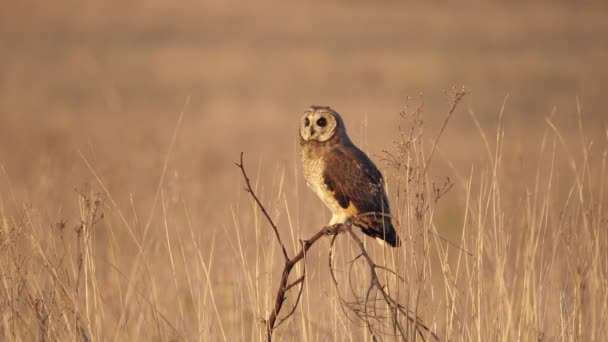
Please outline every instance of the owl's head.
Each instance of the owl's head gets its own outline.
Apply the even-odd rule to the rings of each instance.
[[[305,111],[300,122],[300,137],[304,143],[311,141],[325,142],[335,136],[348,139],[346,136],[344,122],[338,113],[329,107],[321,106],[312,106]]]

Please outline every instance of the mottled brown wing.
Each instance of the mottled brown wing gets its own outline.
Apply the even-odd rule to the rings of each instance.
[[[333,192],[336,199],[342,208],[347,209],[351,203],[355,206],[358,212],[352,214],[359,214],[369,212],[383,212],[388,213],[388,207],[385,203],[382,175],[374,164],[362,151],[355,147],[340,147],[333,150],[325,156],[325,166],[323,175],[324,181],[329,190]]]
[[[385,240],[392,246],[399,246],[399,240],[389,217],[381,215],[384,214],[389,215],[390,211],[381,174],[373,162],[360,150],[356,147],[338,147],[326,155],[323,177],[327,187],[334,195],[340,206],[353,216],[368,213],[377,213],[377,215],[370,215],[362,217],[358,225],[365,234]]]

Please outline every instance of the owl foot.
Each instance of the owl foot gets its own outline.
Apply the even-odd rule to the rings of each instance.
[[[331,225],[324,227],[324,235],[327,236],[333,236],[338,234],[339,230],[339,226],[341,226],[341,224],[334,224],[332,225]]]
[[[327,225],[324,229],[324,235],[329,236],[333,236],[345,232],[345,230],[349,225],[350,224],[339,223],[335,224],[328,226]]]

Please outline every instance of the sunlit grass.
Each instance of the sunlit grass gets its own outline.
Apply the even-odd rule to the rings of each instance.
[[[382,167],[389,178],[393,206],[398,208],[399,232],[405,243],[399,250],[387,250],[366,241],[367,247],[376,261],[399,272],[406,282],[395,282],[388,277],[390,291],[421,318],[444,340],[601,340],[607,337],[608,286],[608,238],[604,198],[608,190],[605,179],[608,135],[593,141],[586,133],[581,113],[576,135],[565,135],[553,117],[547,117],[546,126],[523,156],[530,162],[521,167],[504,153],[511,142],[505,139],[502,113],[495,129],[489,130],[478,122],[478,143],[484,147],[486,160],[467,170],[452,169],[454,185],[445,204],[431,201],[435,186],[444,181],[422,173],[406,182],[403,171],[422,168],[431,148],[420,135],[413,135],[401,168]],[[2,282],[2,337],[8,339],[177,339],[222,340],[263,339],[264,333],[263,319],[267,317],[275,296],[281,265],[278,244],[255,204],[238,192],[224,224],[209,226],[201,216],[191,217],[194,205],[186,198],[170,201],[164,172],[159,172],[158,204],[149,211],[136,209],[136,203],[121,205],[112,199],[128,189],[110,190],[84,156],[92,181],[90,187],[72,193],[70,207],[60,210],[80,214],[57,221],[45,208],[35,207],[14,197],[8,172],[2,174],[0,243]],[[316,244],[306,258],[307,278],[302,301],[294,316],[275,331],[278,338],[305,340],[372,338],[360,323],[346,315],[337,298],[348,295],[348,286],[365,289],[366,273],[363,268],[347,272],[355,251],[346,234],[338,237],[335,256],[336,274],[344,281],[337,289],[331,284],[327,265],[328,241]],[[323,209],[300,188],[297,161],[290,172],[267,161],[258,163],[254,184],[273,219],[277,220],[290,254],[299,246],[299,241],[322,227]],[[415,214],[426,203],[431,206],[421,218]],[[275,175],[269,183],[261,182],[264,172]],[[436,158],[450,162],[439,146]],[[449,219],[439,219],[444,211],[452,212]],[[294,298],[288,297],[286,306],[293,304]],[[438,226],[445,221],[450,228]]]
[[[259,209],[248,196],[235,163],[243,150],[256,191],[275,222],[290,254],[330,219],[327,209],[304,184],[299,164],[296,131],[300,111],[313,103],[331,105],[344,116],[352,140],[374,159],[385,175],[391,203],[405,246],[389,251],[364,238],[371,256],[379,263],[398,271],[405,283],[383,274],[391,292],[423,319],[442,340],[510,341],[515,340],[599,341],[608,340],[608,221],[606,208],[608,135],[603,90],[608,79],[605,8],[602,3],[502,3],[300,2],[291,4],[153,0],[133,3],[91,2],[75,7],[69,2],[10,3],[0,16],[0,340],[129,340],[261,340],[283,267],[280,248]],[[278,340],[370,340],[368,329],[343,311],[337,296],[365,287],[367,271],[360,263],[351,263],[358,250],[346,234],[337,237],[334,265],[341,285],[333,286],[328,269],[329,239],[322,239],[306,255],[307,276],[302,300],[293,317],[275,330]],[[406,97],[424,92],[425,102],[421,135],[409,148],[400,168],[386,162],[384,151],[394,152],[410,124],[397,114]],[[453,83],[467,85],[471,92],[447,126],[426,168],[445,110],[444,88]],[[454,187],[435,203],[433,189],[448,179]],[[430,205],[424,216],[415,216],[422,194]],[[407,169],[426,170],[410,181]],[[284,304],[288,308],[296,300],[290,295]],[[389,324],[378,329],[392,335]]]

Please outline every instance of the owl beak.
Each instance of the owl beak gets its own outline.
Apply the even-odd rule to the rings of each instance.
[[[310,129],[310,135],[313,136],[315,132],[314,128],[311,124]]]

